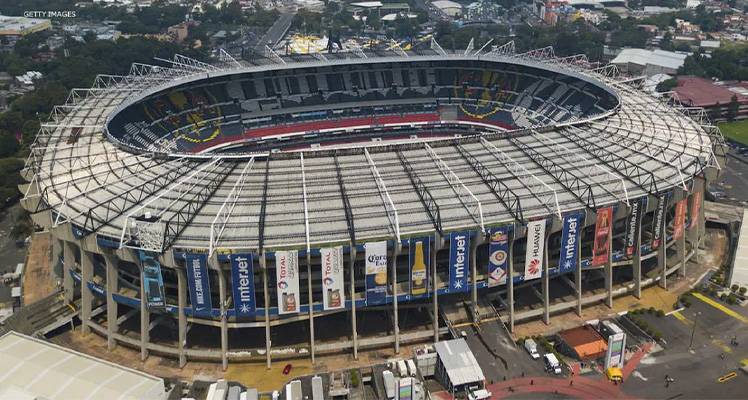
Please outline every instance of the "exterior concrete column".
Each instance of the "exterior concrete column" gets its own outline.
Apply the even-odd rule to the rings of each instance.
[[[63,242],[63,256],[64,264],[62,269],[63,277],[64,298],[66,302],[72,302],[74,299],[74,281],[69,271],[72,270],[75,263],[73,244],[69,242]]]
[[[582,292],[582,278],[581,255],[581,244],[577,243],[578,248],[577,255],[577,267],[575,271],[574,271],[576,295],[576,314],[581,317],[582,313]]]
[[[145,284],[142,274],[142,270],[140,268],[140,305],[141,317],[140,321],[141,357],[141,361],[145,361],[148,357],[149,353],[148,354],[147,343],[149,342],[150,322],[150,315],[147,308],[144,284]]]
[[[222,366],[224,373],[227,369],[228,365],[228,326],[226,304],[227,304],[226,287],[227,285],[224,271],[219,265],[217,270],[219,281],[219,296],[220,304],[221,326],[221,352]]]
[[[118,330],[118,303],[114,301],[113,294],[118,292],[119,286],[118,282],[119,278],[117,267],[117,259],[109,255],[105,255],[106,273],[106,289],[107,311],[107,347],[110,351],[114,349],[116,345],[116,341],[114,337]]]
[[[433,290],[432,297],[433,295],[433,308],[434,342],[438,342],[440,337],[439,332],[439,324],[438,301],[438,292],[437,269],[437,253],[441,246],[441,238],[438,232],[434,236],[434,243],[432,247],[431,262],[432,277],[431,282]]]
[[[660,238],[661,238],[659,246],[657,250],[657,259],[658,267],[660,271],[661,277],[659,284],[662,288],[667,289],[667,271],[666,254],[667,240],[666,236],[667,216],[667,210],[668,206],[666,203],[665,210],[663,213],[663,220],[660,229]]]
[[[187,296],[187,285],[186,270],[177,267],[176,271],[178,280],[178,332],[179,364],[180,368],[184,368],[187,362],[186,351],[187,320],[186,319],[185,310],[187,306],[186,302]]]
[[[514,273],[514,245],[516,233],[516,228],[515,233],[509,242],[508,251],[507,280],[507,298],[509,314],[509,321],[508,328],[510,332],[514,332],[515,319],[514,298],[514,285],[513,281]]]
[[[266,348],[266,352],[267,368],[270,369],[271,367],[271,359],[270,350],[271,346],[270,337],[270,323],[269,314],[270,308],[268,288],[268,275],[266,257],[264,249],[260,257],[260,264],[263,270],[263,293],[265,309],[265,330]]]
[[[52,236],[51,239],[51,246],[52,250],[51,255],[51,264],[52,272],[54,273],[55,268],[59,261],[60,255],[63,251],[63,247],[61,241]],[[61,272],[64,276],[65,272],[65,268],[62,268]],[[62,279],[63,276],[58,277]]]
[[[642,280],[641,257],[642,236],[641,219],[644,212],[640,209],[639,217],[639,221],[636,222],[640,226],[638,234],[635,240],[635,249],[632,268],[633,268],[634,286],[634,295],[637,299],[641,299],[641,284]]]
[[[543,273],[542,282],[542,289],[543,305],[544,309],[542,319],[545,324],[549,325],[550,312],[549,287],[549,253],[548,249],[549,245],[550,234],[547,234],[544,240],[544,250],[543,265],[542,269]]]
[[[471,240],[470,253],[471,271],[470,271],[472,283],[471,306],[473,315],[472,316],[473,320],[477,323],[480,319],[478,310],[477,293],[477,247],[484,242],[483,236],[485,232],[478,230],[475,235],[475,239]]]
[[[676,249],[677,257],[680,263],[680,275],[685,278],[686,274],[686,234],[685,230],[686,228],[684,224],[684,231],[682,235],[676,242]]]
[[[350,272],[349,276],[350,280],[351,313],[353,348],[354,359],[358,360],[358,340],[357,336],[356,305],[355,280],[354,266],[356,258],[356,248],[355,243],[351,242],[349,256],[349,266]]]
[[[613,308],[613,296],[612,292],[613,282],[613,275],[612,260],[613,256],[612,247],[612,242],[614,222],[614,216],[611,212],[610,230],[609,234],[607,238],[607,257],[606,262],[604,266],[605,282],[605,289],[607,293],[606,301],[605,303],[608,308]]]
[[[81,319],[81,331],[83,335],[90,333],[90,328],[89,324],[92,310],[93,298],[93,294],[88,285],[88,282],[93,280],[93,253],[81,249],[81,295],[82,303],[80,319]]]
[[[399,354],[400,350],[400,336],[399,331],[398,308],[398,293],[397,270],[397,258],[400,252],[402,245],[400,242],[396,242],[393,249],[393,256],[391,262],[392,284],[394,318],[394,334],[395,338],[394,347],[395,354]]]
[[[314,312],[313,307],[314,303],[313,299],[312,280],[312,272],[311,253],[310,249],[307,249],[307,255],[306,259],[307,265],[307,273],[308,277],[307,281],[308,285],[309,311],[309,318],[310,340],[310,349],[311,361],[313,365],[315,362],[315,342],[314,319]]]

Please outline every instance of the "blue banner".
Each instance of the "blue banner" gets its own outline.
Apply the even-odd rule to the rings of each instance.
[[[469,232],[456,232],[451,234],[450,245],[450,267],[449,284],[448,293],[455,293],[466,292],[469,290],[468,279],[468,273],[470,266],[470,237]]]
[[[489,254],[488,279],[488,287],[493,287],[505,284],[507,277],[508,247],[508,227],[488,228],[489,244],[488,248]]]
[[[229,255],[232,273],[233,295],[234,308],[237,316],[244,316],[254,314],[256,307],[254,288],[254,283],[252,257],[250,254],[233,254]]]
[[[196,253],[186,253],[185,257],[186,263],[186,267],[191,303],[194,315],[204,315],[209,316],[212,312],[212,305],[210,291],[210,285],[207,264],[207,255]]]
[[[409,265],[410,277],[409,281],[410,289],[410,299],[417,299],[426,297],[428,289],[428,279],[430,267],[429,237],[424,238],[413,238],[409,240]]]
[[[164,287],[160,263],[156,260],[152,254],[140,250],[140,257],[142,264],[142,273],[143,285],[145,292],[146,305],[149,310],[156,311],[156,310],[165,311],[166,303],[165,305]]]
[[[561,251],[559,261],[559,273],[563,273],[574,270],[578,267],[579,243],[579,236],[583,215],[576,214],[578,215],[568,215],[564,216],[561,243]]]
[[[366,279],[366,305],[376,305],[386,303],[387,285],[387,241],[366,243],[365,248],[366,261],[365,265]]]

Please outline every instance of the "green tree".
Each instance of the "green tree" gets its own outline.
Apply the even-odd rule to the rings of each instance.
[[[734,94],[731,98],[731,99],[727,107],[726,115],[726,119],[731,122],[735,120],[736,117],[738,112],[739,106],[738,98],[736,94]],[[737,290],[738,289],[734,289],[733,291]],[[736,286],[738,285],[733,285]]]
[[[13,135],[9,132],[4,130],[0,130],[0,157],[6,157],[15,154],[20,148],[20,144]]]
[[[40,124],[38,120],[34,119],[30,119],[25,122],[22,128],[22,138],[24,146],[30,146],[34,141],[38,133],[40,128]]]

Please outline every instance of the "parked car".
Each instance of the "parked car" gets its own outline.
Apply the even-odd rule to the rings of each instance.
[[[292,368],[292,364],[287,364],[284,368],[282,372],[284,375],[288,375],[290,372]]]

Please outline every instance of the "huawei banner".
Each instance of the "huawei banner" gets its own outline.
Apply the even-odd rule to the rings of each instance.
[[[371,305],[384,304],[386,301],[387,277],[387,241],[381,242],[365,243],[366,267],[366,304]]]
[[[694,195],[693,199],[692,210],[691,214],[690,227],[691,227],[695,226],[698,222],[701,204],[701,192],[696,192]]]
[[[653,250],[658,248],[660,243],[662,231],[662,227],[664,222],[664,213],[667,200],[667,194],[660,194],[658,201],[657,209],[655,210],[652,231],[652,248]]]
[[[206,254],[190,253],[185,253],[187,277],[189,286],[190,299],[194,315],[211,315],[212,311],[212,306]]]
[[[469,290],[468,281],[468,273],[470,266],[470,259],[469,255],[470,243],[470,239],[469,232],[455,232],[451,234],[450,249],[450,276],[449,293],[454,293],[465,292]]]
[[[276,266],[278,314],[286,314],[297,313],[299,310],[299,299],[300,301],[299,284],[298,251],[276,251],[275,256]]]
[[[237,316],[241,316],[252,315],[256,309],[256,305],[254,287],[254,277],[252,259],[251,254],[232,254],[229,256],[232,272],[233,294],[234,307]]]
[[[682,237],[684,233],[685,218],[687,209],[687,199],[684,199],[676,203],[675,217],[674,226],[674,239],[678,239]]]
[[[608,262],[610,249],[609,246],[611,231],[613,207],[606,207],[598,210],[598,218],[596,224],[593,252],[593,266],[603,265]]]
[[[545,241],[546,219],[536,221],[531,221],[527,223],[527,241],[524,280],[527,280],[540,278],[542,275],[542,269],[544,254]]]
[[[320,249],[321,255],[322,277],[323,299],[323,310],[329,310],[343,308],[345,304],[343,264],[343,247],[339,246],[338,247],[324,248]]]
[[[426,296],[428,288],[428,281],[430,260],[429,253],[430,244],[428,236],[425,238],[413,238],[409,240],[409,249],[410,293],[411,299],[418,299]]]
[[[584,216],[578,214],[576,215],[568,215],[564,216],[561,246],[561,252],[559,260],[559,273],[563,273],[574,270],[578,267],[579,241],[579,234],[581,226],[581,221]]]
[[[632,203],[632,211],[627,220],[626,229],[626,258],[632,258],[637,254],[639,250],[637,247],[638,238],[640,233],[642,212],[644,206],[642,200]]]
[[[488,286],[493,287],[505,284],[507,277],[508,247],[508,229],[504,227],[488,229],[489,241],[489,245],[488,249],[489,253]]]

